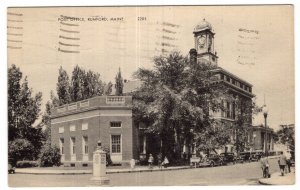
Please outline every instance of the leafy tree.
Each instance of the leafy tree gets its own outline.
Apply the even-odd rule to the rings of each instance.
[[[284,125],[280,125],[281,128],[276,132],[277,138],[277,142],[283,144],[287,145],[290,149],[290,150],[295,151],[295,130],[294,126]]]
[[[104,85],[103,85],[101,80],[100,79],[100,74],[96,73],[92,72],[94,71],[89,70],[84,77],[83,95],[84,99],[85,99],[96,96],[101,95],[103,95],[104,91]]]
[[[112,91],[113,84],[111,82],[107,82],[109,83],[105,85],[104,95],[111,95]]]
[[[71,88],[71,101],[74,102],[78,101],[83,100],[83,88],[85,73],[86,72],[82,69],[77,65],[76,65],[72,73]]]
[[[43,132],[44,140],[45,138],[45,143],[51,143],[51,110],[55,107],[59,106],[60,103],[58,98],[54,95],[53,91],[51,91],[50,94],[50,101],[47,101],[46,105],[45,106],[45,110],[42,116],[42,120],[40,124],[40,128],[44,128]]]
[[[121,71],[119,67],[119,70],[115,78],[115,88],[116,90],[115,95],[119,96],[123,95],[123,88],[124,84],[123,83],[123,79],[121,75]]]
[[[32,152],[34,151],[34,147],[30,141],[26,139],[20,139],[18,138],[12,141],[9,141],[8,146],[8,154],[9,158],[11,158],[13,163],[17,163],[17,161],[22,160],[31,160],[33,159]]]
[[[61,67],[60,66],[58,80],[56,89],[59,101],[59,105],[61,105],[69,103],[71,101],[70,90],[70,84],[69,77],[66,71]]]
[[[197,150],[208,150],[221,147],[230,140],[229,134],[223,132],[227,129],[215,125],[215,120],[210,117],[209,110],[217,111],[223,108],[219,100],[222,95],[226,94],[227,90],[224,86],[217,83],[218,78],[212,72],[216,67],[206,62],[200,63],[195,63],[176,52],[166,56],[161,56],[154,58],[154,70],[144,69],[140,69],[135,73],[135,77],[139,79],[144,83],[138,91],[133,93],[134,106],[133,108],[135,123],[142,122],[149,126],[147,132],[159,136],[162,142],[162,151],[164,155],[168,154],[170,158],[179,158],[181,152],[181,148],[184,142],[189,146],[196,144]],[[203,135],[205,133],[210,135]]]
[[[21,84],[22,74],[19,68],[13,65],[8,69],[8,125],[9,129],[8,130],[9,136],[8,140],[11,141],[18,138],[28,139],[30,141],[34,140],[31,138],[33,134],[38,136],[39,132],[38,129],[33,128],[32,126],[39,116],[42,97],[42,93],[40,92],[33,96],[32,93],[32,89],[29,88],[27,78],[26,76]]]
[[[96,96],[100,96],[104,94],[104,85],[100,78],[100,74],[94,72],[90,70],[86,72],[83,68],[81,68],[77,65],[74,69],[72,73],[72,78],[70,87],[71,101],[69,102],[74,102],[90,98]]]
[[[40,165],[41,167],[45,167],[60,166],[61,162],[60,163],[61,156],[58,147],[53,147],[49,144],[46,144],[41,151],[40,155],[39,156]]]

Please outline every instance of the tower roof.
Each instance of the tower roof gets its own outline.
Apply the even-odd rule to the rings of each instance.
[[[203,31],[209,29],[207,30],[212,30],[212,28],[211,24],[204,19],[202,21],[198,23],[194,29],[194,33],[197,32]]]

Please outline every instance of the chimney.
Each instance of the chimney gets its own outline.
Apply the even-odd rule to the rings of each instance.
[[[190,60],[192,64],[196,64],[197,62],[197,50],[193,48],[192,49],[191,48],[189,52],[190,56]]]

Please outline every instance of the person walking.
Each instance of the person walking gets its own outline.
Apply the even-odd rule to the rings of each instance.
[[[152,155],[153,154],[149,154],[149,158],[148,161],[149,165],[149,169],[152,169],[153,167],[153,163],[154,159]]]
[[[162,164],[164,167],[164,168],[168,168],[167,167],[169,163],[167,156],[166,155]]]
[[[291,154],[289,150],[288,150],[286,154],[287,164],[287,169],[290,174],[291,170],[291,168],[290,170],[291,164]]]
[[[265,178],[269,178],[270,177],[269,170],[269,163],[267,155],[262,155],[261,159],[260,160],[262,170],[263,174],[264,179]]]
[[[281,175],[284,176],[285,168],[285,167],[287,164],[287,159],[285,155],[284,155],[282,151],[278,161],[279,167],[280,167]]]

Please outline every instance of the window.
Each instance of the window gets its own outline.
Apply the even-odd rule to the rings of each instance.
[[[83,154],[88,154],[88,136],[83,136],[82,142]]]
[[[76,131],[76,126],[75,125],[71,125],[70,127],[70,131]]]
[[[72,155],[76,154],[75,150],[76,152],[76,148],[75,145],[76,141],[75,137],[71,137],[70,142],[70,146],[71,150],[70,148],[71,152],[71,156]]]
[[[64,138],[60,138],[59,143],[60,150],[60,154],[63,155],[64,153]]]
[[[235,110],[235,104],[233,102],[232,107],[232,119],[235,119],[236,115]]]
[[[121,135],[111,135],[111,149],[112,153],[121,153]]]
[[[221,79],[224,80],[224,76],[225,75],[221,74]]]
[[[88,130],[88,123],[82,123],[82,130]]]
[[[226,109],[227,107],[226,113],[227,111],[226,116],[228,118],[230,118],[230,109],[231,111],[230,106],[230,102],[226,102],[227,104]]]
[[[226,79],[229,83],[230,81],[230,77],[226,76]]]
[[[59,127],[59,133],[64,133],[64,127]]]
[[[121,127],[121,122],[119,121],[113,121],[115,122],[110,122],[110,127]]]

